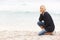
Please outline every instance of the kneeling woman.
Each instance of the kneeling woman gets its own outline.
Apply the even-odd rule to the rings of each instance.
[[[40,6],[40,10],[41,14],[40,12],[39,22],[37,23],[42,30],[39,34],[39,35],[43,35],[46,34],[51,35],[53,32],[55,28],[54,22],[53,22],[52,18],[48,12],[46,12],[46,9],[44,5],[42,5]]]

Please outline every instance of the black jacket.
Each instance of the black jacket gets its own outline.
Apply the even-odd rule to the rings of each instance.
[[[39,21],[45,20],[44,21],[45,25],[44,26],[45,30],[49,32],[53,32],[55,28],[54,22],[53,22],[52,18],[48,12],[45,12],[44,15],[40,14]]]

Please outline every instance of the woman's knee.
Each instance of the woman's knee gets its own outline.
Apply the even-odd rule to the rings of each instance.
[[[44,24],[40,21],[36,23],[40,26],[41,26]]]

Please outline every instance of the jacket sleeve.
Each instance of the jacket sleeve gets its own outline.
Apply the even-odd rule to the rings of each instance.
[[[42,13],[41,15],[40,13],[39,21],[42,21],[43,19]]]

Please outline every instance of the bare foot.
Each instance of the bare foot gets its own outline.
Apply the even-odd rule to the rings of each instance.
[[[54,33],[50,32],[46,32],[45,35],[52,35]]]

